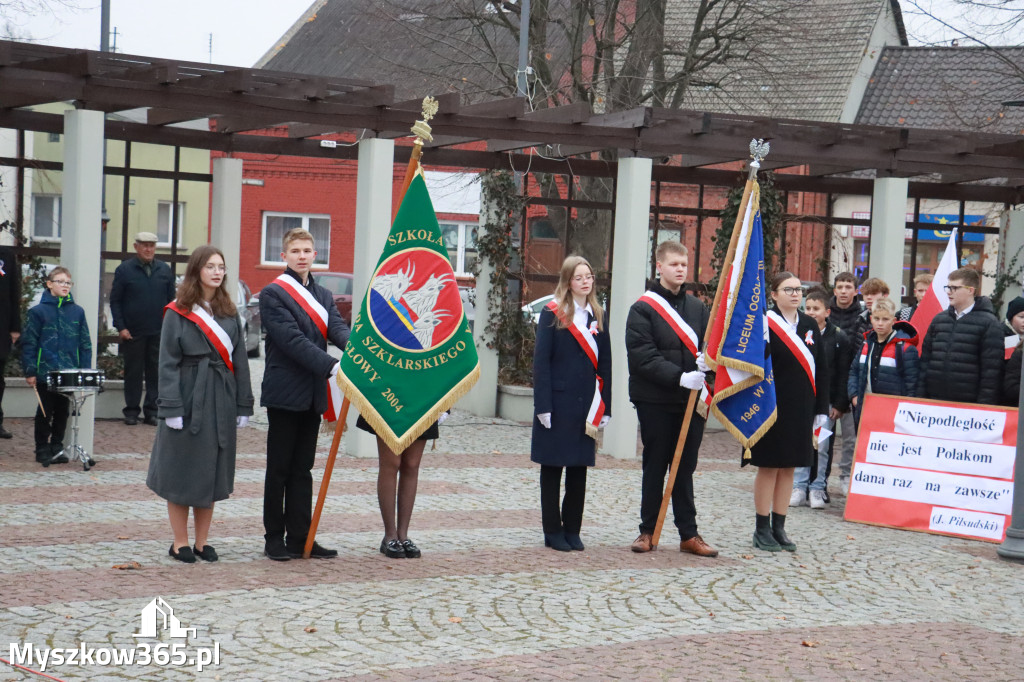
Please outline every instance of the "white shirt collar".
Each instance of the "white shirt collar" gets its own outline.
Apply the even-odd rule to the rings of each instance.
[[[972,311],[975,306],[976,302],[974,302],[966,308],[961,312],[956,312],[956,319],[960,319],[967,314]]]

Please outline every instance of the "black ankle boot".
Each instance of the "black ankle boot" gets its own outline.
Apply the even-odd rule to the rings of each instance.
[[[782,549],[792,552],[796,550],[796,545],[788,537],[785,531],[785,523],[786,515],[772,512],[771,517],[772,535]]]
[[[770,517],[766,515],[756,515],[756,528],[753,537],[753,547],[772,552],[777,552],[781,550],[780,546],[773,535],[772,530],[769,524]]]

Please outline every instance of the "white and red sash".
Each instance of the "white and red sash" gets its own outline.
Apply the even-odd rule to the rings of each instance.
[[[807,374],[812,388],[816,393],[815,378],[815,363],[813,355],[806,345],[792,329],[787,321],[775,311],[769,310],[767,314],[769,327],[789,349]]]
[[[289,295],[308,315],[317,328],[326,340],[328,336],[328,311],[321,303],[314,298],[310,292],[293,277],[287,274],[282,274],[272,282],[281,286]],[[323,415],[325,420],[329,422],[336,422],[339,416],[343,399],[341,389],[331,377],[326,380],[328,405]]]
[[[648,304],[673,330],[687,349],[691,352],[694,357],[698,354],[699,344],[698,336],[695,332],[669,303],[660,295],[652,291],[646,291],[638,300]]]
[[[1009,360],[1020,341],[1019,337],[1015,335],[1012,335],[1004,337],[1004,360]]]
[[[576,340],[594,367],[596,380],[593,398],[586,419],[585,428],[587,435],[596,440],[599,424],[606,411],[606,406],[602,398],[603,378],[597,373],[598,363],[598,347],[593,333],[584,326],[576,321],[574,316],[573,321],[567,326],[568,330]],[[552,300],[545,306],[561,321],[565,321],[556,301]]]
[[[170,310],[193,322],[204,334],[230,371],[234,371],[232,357],[234,346],[228,334],[205,308],[197,304],[189,312],[185,312],[180,309],[175,301],[165,306],[165,310]]]

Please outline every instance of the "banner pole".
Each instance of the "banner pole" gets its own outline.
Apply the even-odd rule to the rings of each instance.
[[[656,525],[652,537],[652,547],[657,548],[678,472],[681,456],[692,419],[699,390],[690,390],[682,425],[678,437]],[[724,271],[734,258],[740,231],[745,214],[745,210],[751,194],[759,165],[756,161],[751,164],[750,173],[745,186],[727,252],[722,266]],[[711,330],[710,322],[714,320],[720,303],[725,279],[720,276],[709,318],[709,326],[706,328],[702,345],[706,347],[708,336]]]
[[[310,557],[316,533],[329,486],[338,449],[339,449],[341,437],[345,430],[350,402],[347,395],[343,400],[335,427],[333,439],[320,487],[317,501],[311,521],[302,557],[306,560]]]
[[[340,444],[340,440],[345,428],[350,402],[346,394],[341,407],[327,461],[311,523],[303,553],[303,559],[309,559],[311,552],[333,470],[335,460]],[[422,154],[423,138],[431,139],[429,126],[423,121],[417,121],[412,130],[417,136],[414,142],[402,187],[397,201],[400,205],[419,167],[419,162]],[[424,115],[427,120],[434,114],[428,111],[433,98],[425,98],[424,103]],[[436,113],[436,104],[432,110]]]

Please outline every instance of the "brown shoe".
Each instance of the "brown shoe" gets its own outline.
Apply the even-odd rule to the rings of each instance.
[[[656,548],[652,544],[652,534],[648,533],[641,533],[633,542],[630,547],[633,552],[640,553],[650,552]]]
[[[680,551],[694,554],[699,556],[710,557],[718,557],[718,551],[713,548],[704,541],[701,536],[697,535],[680,543]]]

